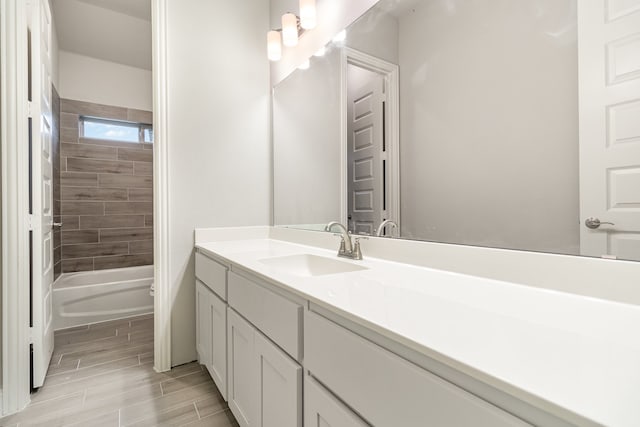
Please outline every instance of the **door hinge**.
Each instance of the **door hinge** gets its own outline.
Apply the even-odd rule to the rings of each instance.
[[[34,228],[35,216],[30,214],[26,216],[27,220],[28,231],[29,230],[31,231],[35,229]]]
[[[28,101],[27,104],[27,115],[29,118],[33,118],[32,111],[32,104],[34,104],[30,101]]]

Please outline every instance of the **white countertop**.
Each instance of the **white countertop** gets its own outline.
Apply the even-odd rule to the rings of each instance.
[[[608,426],[640,426],[640,307],[603,300],[371,258],[360,261],[340,260],[365,266],[367,270],[311,277],[296,276],[267,266],[260,259],[298,254],[313,254],[337,259],[335,252],[273,239],[249,239],[243,240],[202,243],[196,246],[212,256],[247,269],[268,281],[439,361],[542,409],[574,422],[589,421]]]

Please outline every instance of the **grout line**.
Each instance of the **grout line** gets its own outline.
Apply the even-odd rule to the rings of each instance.
[[[80,368],[80,363],[81,359],[79,357],[75,370],[79,370]]]
[[[199,420],[202,419],[202,418],[199,412],[195,401],[192,403],[193,405]]]
[[[161,381],[157,384],[159,384],[161,391],[161,395],[164,396],[165,396],[164,388],[163,387],[163,382],[165,381]]]
[[[82,402],[82,406],[84,406],[85,405],[88,392],[88,388],[85,388]]]

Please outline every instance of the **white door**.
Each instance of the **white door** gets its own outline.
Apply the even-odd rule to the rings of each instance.
[[[211,291],[202,283],[198,280],[196,280],[196,347],[199,363],[209,367],[211,360],[211,320],[212,314],[210,308],[210,295]]]
[[[255,348],[257,363],[257,382],[258,390],[256,427],[302,427],[302,368],[298,364],[261,334],[256,331],[255,338]]]
[[[227,385],[228,395],[228,406],[241,427],[249,427],[255,425],[255,417],[258,395],[256,387],[255,352],[254,340],[255,336],[254,328],[234,311],[228,307],[227,312],[227,323],[228,381]]]
[[[640,260],[640,0],[606,0],[588,1],[578,1],[579,91],[580,151],[580,191],[581,251],[582,255],[616,257],[621,259]]]
[[[211,333],[210,337],[211,341],[210,364],[206,366],[224,399],[227,400],[227,334],[226,303],[211,292],[209,298],[209,305],[211,316]]]
[[[33,0],[29,8],[30,18],[31,65],[30,92],[31,96],[30,111],[31,139],[31,199],[30,203],[31,223],[30,239],[32,261],[31,265],[32,325],[33,359],[32,366],[34,388],[42,387],[53,351],[52,304],[53,260],[53,193],[52,124],[51,100],[52,94],[51,69],[51,16],[48,0]]]
[[[384,85],[385,81],[382,75],[348,63],[347,68],[347,130],[348,134],[347,151],[347,207],[348,229],[355,234],[373,234],[377,227],[386,216],[386,179],[385,175],[386,163],[386,148],[384,144],[384,115],[383,111],[385,100]]]
[[[304,384],[304,423],[305,427],[365,427],[369,425],[360,419],[357,415],[340,402],[327,391],[310,376],[306,376]]]

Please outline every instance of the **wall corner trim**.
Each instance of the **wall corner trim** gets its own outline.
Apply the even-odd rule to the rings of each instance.
[[[168,42],[167,37],[168,27],[167,18],[168,0],[152,1],[153,97],[154,137],[153,185],[154,199],[154,286],[155,290],[154,303],[154,369],[158,372],[163,372],[171,369],[171,282],[169,251],[171,237],[169,226],[169,190],[168,119],[169,106],[168,99],[168,57]]]

